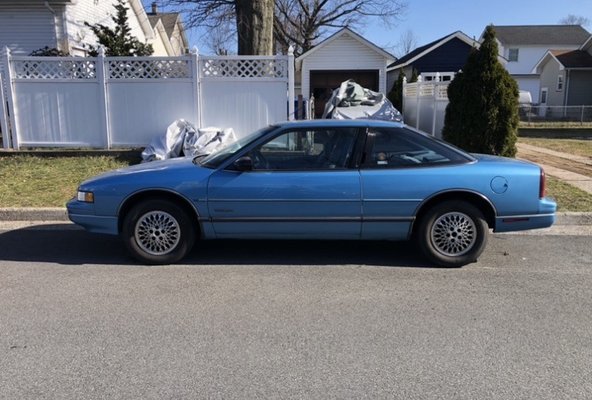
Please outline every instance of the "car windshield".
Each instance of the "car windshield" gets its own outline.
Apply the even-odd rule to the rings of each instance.
[[[208,168],[218,168],[223,163],[235,154],[258,138],[276,128],[275,126],[268,126],[238,140],[211,154],[204,157],[199,157],[194,158],[194,163],[195,163]]]

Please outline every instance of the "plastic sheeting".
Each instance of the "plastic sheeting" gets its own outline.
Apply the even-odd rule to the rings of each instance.
[[[187,121],[180,119],[169,125],[165,134],[157,137],[146,147],[142,153],[142,162],[147,162],[185,156],[191,156],[191,157],[210,154],[235,141],[236,137],[232,128],[222,129],[214,127],[196,129],[194,125]]]
[[[402,115],[382,93],[372,91],[363,87],[352,80],[348,80],[341,83],[340,87],[334,91],[331,97],[327,103],[322,118],[341,119],[361,119],[359,118],[386,120],[399,122],[403,120]]]

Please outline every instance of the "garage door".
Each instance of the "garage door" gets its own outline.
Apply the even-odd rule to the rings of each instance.
[[[315,118],[321,118],[324,110],[325,104],[330,97],[333,90],[339,87],[342,82],[351,79],[365,88],[378,92],[379,76],[378,70],[324,70],[322,71],[310,71],[310,93],[315,97]]]

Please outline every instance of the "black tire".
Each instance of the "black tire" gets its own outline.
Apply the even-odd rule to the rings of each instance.
[[[487,223],[481,210],[471,204],[464,201],[450,200],[438,204],[427,211],[418,222],[415,238],[424,255],[432,262],[438,266],[451,267],[459,267],[476,261],[486,247],[489,231]]]
[[[170,201],[151,199],[142,202],[133,207],[124,218],[121,235],[126,247],[132,256],[139,261],[146,264],[168,264],[177,262],[187,255],[195,243],[195,230],[190,216],[178,205]]]

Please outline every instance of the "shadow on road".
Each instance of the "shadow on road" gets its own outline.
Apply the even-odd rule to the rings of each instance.
[[[403,267],[427,267],[427,263],[412,244],[405,242],[357,241],[325,241],[216,240],[198,242],[188,257],[180,262],[181,265],[300,265],[310,266],[346,264]],[[138,265],[129,255],[118,237],[107,235],[99,235],[76,229],[66,229],[65,225],[55,225],[25,228],[0,233],[0,259],[9,261],[30,262],[45,262],[69,265],[95,264],[106,265]]]

